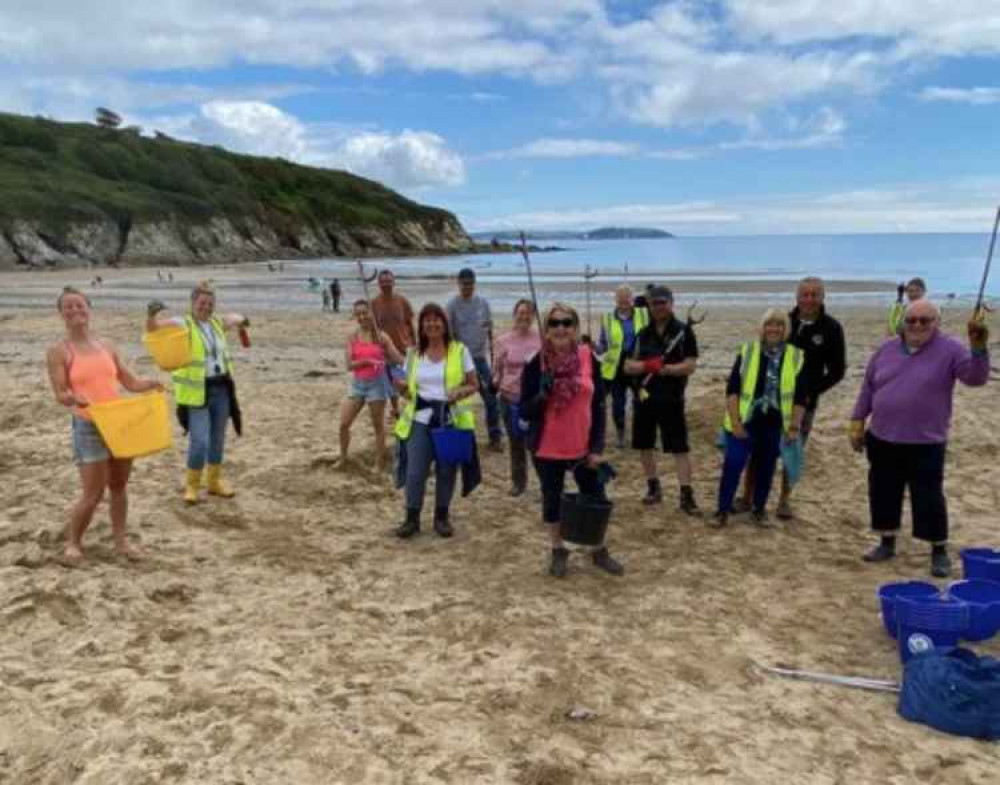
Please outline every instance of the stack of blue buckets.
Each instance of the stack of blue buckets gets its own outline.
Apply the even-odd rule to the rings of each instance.
[[[883,584],[878,591],[883,623],[888,634],[897,641],[901,659],[904,665],[912,656],[929,650],[954,648],[961,641],[977,642],[987,640],[1000,632],[1000,551],[984,548],[974,548],[961,550],[964,580],[952,583],[943,593],[932,583],[912,581]]]

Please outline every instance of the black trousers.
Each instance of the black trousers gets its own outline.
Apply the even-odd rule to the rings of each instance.
[[[913,537],[932,543],[945,543],[948,538],[948,516],[943,484],[946,444],[903,444],[881,440],[869,432],[866,436],[866,450],[869,463],[869,501],[872,529],[885,534],[897,532],[901,527],[904,490],[909,489],[912,512]]]
[[[543,500],[543,522],[555,525],[560,522],[561,497],[564,489],[566,472],[572,470],[579,492],[583,494],[599,496],[603,491],[597,472],[587,467],[582,461],[557,460],[534,457],[534,464],[540,481]]]

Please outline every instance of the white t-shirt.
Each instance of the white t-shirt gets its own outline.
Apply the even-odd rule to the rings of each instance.
[[[230,358],[227,345],[218,339],[210,321],[204,322],[194,319],[195,324],[200,333],[205,350],[204,366],[206,378],[224,375]],[[169,324],[186,327],[187,323],[184,317],[173,317],[168,320]]]
[[[447,401],[447,394],[445,384],[446,358],[439,362],[433,362],[423,355],[416,357],[416,377],[417,395],[424,400],[433,401]],[[463,374],[467,374],[475,370],[475,365],[468,348],[463,346],[462,357]],[[416,412],[414,420],[425,425],[429,423],[432,415],[432,409],[425,409]]]

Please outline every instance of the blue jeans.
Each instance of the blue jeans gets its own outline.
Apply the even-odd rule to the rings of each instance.
[[[206,395],[205,406],[188,408],[189,442],[187,465],[189,470],[202,470],[207,460],[208,464],[221,464],[223,460],[226,427],[230,412],[228,391],[226,386],[219,384],[210,384],[206,382]]]
[[[619,374],[613,381],[606,383],[606,388],[608,393],[612,399],[612,419],[616,429],[619,432],[624,432],[626,425],[626,415],[628,394],[631,386],[631,380],[622,374]]]
[[[740,440],[727,431],[723,469],[719,488],[718,511],[729,512],[739,484],[741,475],[749,460],[753,461],[754,471],[753,496],[752,507],[754,511],[762,511],[766,506],[781,449],[782,427],[780,415],[775,412],[771,412],[766,415],[757,414],[746,424],[747,438]]]
[[[429,426],[415,421],[405,442],[406,456],[406,472],[405,493],[407,509],[422,510],[427,482],[430,472],[431,463],[435,465],[435,509],[448,509],[452,498],[458,469],[457,465],[440,462],[435,459],[434,447]]]
[[[491,372],[489,361],[483,357],[475,357],[474,362],[479,381],[479,391],[485,405],[489,438],[491,443],[498,441],[502,438],[502,431],[500,423],[500,416],[497,398],[491,387]]]

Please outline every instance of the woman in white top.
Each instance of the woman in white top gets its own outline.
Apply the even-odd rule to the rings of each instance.
[[[418,319],[418,347],[407,354],[406,379],[400,383],[400,391],[408,400],[396,427],[396,434],[406,449],[406,520],[397,528],[397,537],[408,538],[420,530],[420,517],[430,465],[434,461],[436,477],[434,529],[441,537],[450,537],[453,533],[448,516],[457,470],[457,465],[435,460],[431,430],[449,423],[460,429],[474,428],[473,414],[461,402],[478,391],[478,378],[474,362],[467,348],[459,342],[452,339],[446,315],[439,305],[430,302],[421,309]]]

